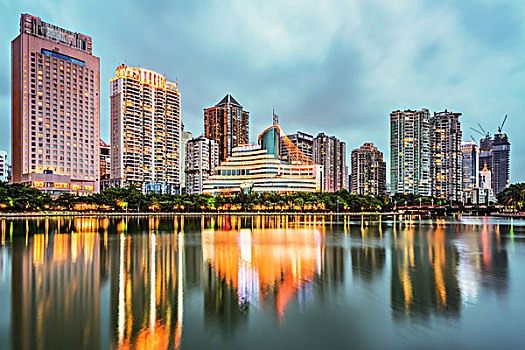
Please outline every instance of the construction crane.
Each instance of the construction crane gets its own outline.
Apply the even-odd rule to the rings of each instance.
[[[509,115],[506,114],[502,123],[501,126],[498,127],[498,133],[500,133],[501,135],[503,127],[507,119],[507,116]]]
[[[472,135],[470,136],[473,142],[477,144],[477,143],[473,136]]]
[[[481,135],[485,137],[486,135],[482,132],[478,130],[471,127],[470,129]]]
[[[486,132],[485,130],[479,122],[478,125],[479,126],[481,131],[486,135],[484,136],[488,138],[489,136],[490,138],[490,133]]]
[[[296,165],[315,165],[315,163],[307,156],[291,141],[280,127],[279,125],[273,125],[269,127],[259,135],[259,141],[262,136],[272,128],[276,129],[279,135],[287,149],[290,158],[291,164]]]

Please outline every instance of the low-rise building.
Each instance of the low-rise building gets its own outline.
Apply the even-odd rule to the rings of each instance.
[[[272,154],[268,154],[267,150],[263,149],[258,145],[246,145],[233,148],[231,157],[217,167],[214,175],[210,176],[203,184],[203,193],[212,194],[234,194],[242,191],[283,193],[302,192],[318,192],[322,190],[322,182],[323,170],[322,166],[316,164],[300,165],[291,165],[283,164]]]

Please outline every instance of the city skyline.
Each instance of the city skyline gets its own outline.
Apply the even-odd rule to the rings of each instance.
[[[512,144],[511,157],[511,184],[525,178],[524,143],[513,130],[520,130],[520,110],[524,108],[518,98],[520,77],[524,72],[517,53],[524,36],[517,18],[523,11],[519,3],[493,6],[482,3],[476,7],[458,8],[448,4],[405,7],[401,2],[390,8],[385,4],[375,11],[356,5],[350,5],[361,17],[360,23],[352,25],[343,23],[340,9],[330,4],[310,6],[296,24],[289,24],[286,17],[298,10],[293,5],[255,4],[249,9],[233,1],[230,8],[235,14],[246,10],[255,23],[226,24],[221,28],[200,27],[207,19],[225,10],[219,7],[192,5],[143,10],[131,4],[123,11],[116,5],[108,4],[95,22],[84,5],[56,4],[49,6],[26,2],[0,5],[1,39],[6,48],[17,34],[19,15],[25,12],[41,17],[46,22],[91,36],[94,40],[93,52],[101,61],[101,138],[109,141],[109,81],[116,67],[122,62],[158,71],[171,80],[178,79],[184,98],[182,102],[182,118],[187,130],[196,135],[202,133],[202,110],[227,92],[241,100],[251,115],[250,143],[256,143],[256,136],[267,127],[272,107],[280,115],[282,128],[288,131],[301,130],[314,135],[321,131],[346,141],[347,152],[365,142],[374,142],[384,153],[388,164],[388,114],[394,110],[429,108],[431,112],[449,108],[462,113],[463,141],[469,139],[470,129],[479,122],[493,134],[506,113],[510,114],[505,129]],[[381,18],[388,23],[404,12],[413,17],[421,16],[416,25],[428,40],[401,24],[396,24],[391,34],[381,34],[394,40],[393,44],[373,36],[375,29],[363,23],[363,19]],[[9,124],[10,104],[9,54],[4,54],[0,59],[2,81],[0,89],[0,120]],[[0,149],[10,150],[9,127],[0,131]],[[227,47],[238,44],[253,49],[233,55]],[[354,34],[374,39],[368,44],[377,48],[375,55]],[[264,19],[272,30],[260,33],[255,29]],[[388,48],[397,44],[402,50],[387,58]],[[132,25],[131,17],[140,12],[142,26]],[[175,37],[176,45],[160,43],[164,37]],[[378,65],[371,67],[364,63],[368,57]],[[308,23],[307,19],[315,21],[303,32],[300,28]],[[173,21],[179,13],[183,21]],[[476,21],[487,25],[478,29]],[[329,23],[330,15],[334,16],[334,24]],[[408,54],[414,59],[403,61]],[[217,49],[225,49],[215,57]],[[284,13],[275,17],[273,11]],[[450,58],[456,53],[457,62]]]

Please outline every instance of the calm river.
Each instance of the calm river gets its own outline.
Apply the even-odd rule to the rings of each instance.
[[[466,217],[437,220],[402,221],[334,218],[328,216],[238,217],[178,217],[102,218],[0,219],[0,348],[35,349],[181,348],[186,349],[388,349],[406,348],[427,349],[460,349],[523,348],[525,341],[525,221],[488,217]]]

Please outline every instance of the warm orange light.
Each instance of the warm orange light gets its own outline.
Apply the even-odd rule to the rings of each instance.
[[[33,181],[33,187],[45,187],[45,182],[43,181]]]

